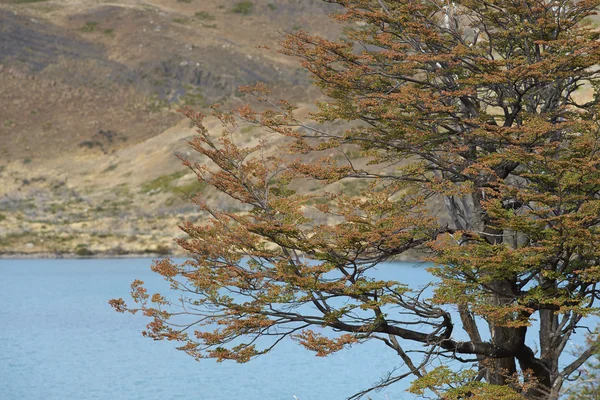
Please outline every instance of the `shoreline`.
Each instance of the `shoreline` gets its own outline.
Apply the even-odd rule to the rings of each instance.
[[[28,253],[14,252],[16,253],[0,253],[0,260],[23,259],[93,259],[117,259],[140,258],[149,260],[163,258],[181,258],[190,257],[190,254],[180,253],[165,254],[155,253],[134,253],[122,254],[96,253],[92,255],[78,255],[74,253],[54,253],[50,252]],[[426,262],[421,258],[415,257],[414,253],[403,257],[398,257],[387,262],[394,262],[421,263]]]
[[[153,259],[170,257],[175,258],[185,257],[185,254],[170,254],[148,253],[136,253],[120,254],[98,253],[83,256],[72,253],[53,253],[49,252],[35,253],[26,253],[17,252],[13,253],[0,253],[0,260],[21,259],[116,259],[139,258]]]

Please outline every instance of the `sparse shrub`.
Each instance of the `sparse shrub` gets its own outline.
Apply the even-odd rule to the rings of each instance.
[[[127,141],[127,137],[124,136],[112,130],[107,130],[101,129],[96,133],[94,134],[90,140],[86,140],[79,143],[79,147],[84,147],[90,149],[99,148],[103,153],[107,154],[107,149],[104,145],[108,146],[114,144],[117,140],[123,142]]]
[[[107,168],[102,171],[102,173],[105,173],[113,170],[117,168],[117,164],[111,164],[111,165],[107,167]]]
[[[200,182],[196,180],[195,180],[191,182],[177,187],[174,191],[178,191],[183,194],[190,195],[194,195],[204,190],[208,185],[204,182]]]
[[[95,31],[97,27],[98,23],[93,21],[89,21],[85,23],[85,25],[80,28],[80,31],[86,33],[91,33]]]
[[[87,244],[80,244],[76,246],[75,250],[75,254],[79,256],[83,256],[85,256],[83,257],[95,255],[93,254],[95,253],[88,249]]]
[[[91,235],[95,237],[102,238],[106,238],[111,236],[111,234],[106,232],[92,232]]]
[[[195,13],[195,17],[199,19],[200,20],[207,21],[216,19],[215,18],[215,17],[207,12],[203,11],[201,11]]]
[[[171,250],[166,246],[162,245],[158,245],[153,249],[146,249],[145,248],[144,253],[148,254],[152,254],[167,255],[171,254]]]
[[[271,3],[270,3],[266,6],[270,9],[268,10],[274,11],[278,8],[277,7],[275,4]]]
[[[179,171],[172,174],[164,175],[153,180],[147,182],[143,184],[141,188],[143,193],[154,193],[172,191],[175,187],[173,182],[178,179],[185,175],[188,171]]]
[[[49,205],[48,209],[50,213],[55,214],[58,212],[65,211],[66,207],[65,207],[64,203],[53,203]]]
[[[119,245],[112,249],[111,253],[117,255],[124,255],[129,254],[129,251],[125,249],[124,249]]]
[[[244,15],[244,16],[248,15],[252,12],[254,7],[254,3],[250,1],[241,1],[243,2],[236,3],[233,7],[231,11],[234,13]]]
[[[111,130],[104,130],[100,129],[95,136],[97,135],[110,143],[112,143],[115,138],[120,137],[121,141],[126,141],[126,138]]]
[[[159,112],[163,110],[164,109],[169,107],[169,103],[166,99],[161,99],[155,92],[155,94],[149,97],[148,97],[147,101],[148,111],[152,113],[155,112]]]
[[[102,143],[101,143],[98,141],[86,140],[79,143],[80,148],[81,147],[85,147],[89,149],[93,149],[95,147],[99,147],[97,148],[103,149]]]
[[[191,85],[187,85],[185,93],[180,99],[181,104],[193,107],[201,107],[206,106],[206,100],[200,88]]]
[[[114,29],[110,29],[110,28],[108,29],[104,29],[103,33],[106,35],[112,35],[114,33]]]

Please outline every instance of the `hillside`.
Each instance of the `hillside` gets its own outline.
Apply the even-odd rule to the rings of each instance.
[[[0,0],[0,256],[24,256],[123,255],[177,252],[173,238],[181,234],[177,225],[186,220],[199,221],[202,217],[187,197],[199,191],[225,208],[237,207],[205,187],[200,186],[174,155],[177,151],[191,157],[185,142],[195,134],[192,125],[174,110],[186,104],[200,110],[217,101],[228,107],[251,101],[235,90],[240,85],[264,81],[279,95],[303,106],[299,109],[305,116],[318,93],[295,60],[256,46],[276,48],[284,32],[302,29],[329,37],[339,37],[344,29],[326,16],[336,9],[322,0],[135,0],[113,1],[87,0]],[[243,125],[234,137],[243,144],[258,140],[258,130]],[[582,87],[576,95],[588,98],[592,88]],[[207,121],[209,129],[217,132],[221,129],[216,120]],[[442,209],[440,200],[431,200],[431,207]]]
[[[309,102],[316,94],[310,88],[308,77],[293,61],[274,52],[256,48],[257,43],[275,47],[285,30],[305,29],[328,36],[338,35],[341,29],[326,18],[331,6],[319,0],[258,0],[251,2],[220,0],[121,1],[9,0],[0,2],[0,183],[0,255],[118,255],[148,253],[166,253],[176,251],[172,238],[179,234],[177,223],[200,217],[186,196],[203,188],[209,198],[215,196],[199,185],[181,166],[174,152],[188,152],[185,141],[195,134],[188,121],[174,111],[185,103],[200,110],[217,101],[230,106],[248,101],[235,92],[238,85],[264,81],[295,102]],[[239,131],[239,140],[254,140],[250,127]],[[216,121],[208,121],[211,129],[220,129]]]

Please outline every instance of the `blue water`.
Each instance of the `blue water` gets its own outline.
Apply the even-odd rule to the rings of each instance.
[[[253,400],[292,399],[296,396],[301,400],[343,399],[375,383],[387,372],[402,365],[397,356],[382,344],[373,342],[359,345],[326,358],[318,358],[293,342],[283,342],[271,353],[245,364],[230,362],[217,363],[212,360],[195,361],[168,342],[155,342],[140,335],[147,321],[144,317],[120,314],[113,311],[107,303],[109,299],[121,297],[128,301],[131,280],[138,278],[145,281],[150,289],[160,290],[166,283],[149,269],[150,259],[105,259],[100,260],[0,260],[0,400],[42,399],[46,400],[131,399],[156,400],[161,399]],[[428,279],[425,269],[409,264],[393,265],[394,274],[418,282]],[[396,386],[371,394],[372,399],[412,399],[403,386]]]
[[[283,342],[272,352],[245,364],[230,362],[217,363],[212,360],[195,361],[185,354],[174,349],[175,343],[155,342],[140,335],[148,320],[143,317],[116,313],[108,304],[108,299],[121,297],[128,301],[131,282],[136,278],[145,281],[150,292],[165,291],[166,283],[149,269],[151,261],[147,259],[98,260],[0,260],[0,400],[42,399],[47,400],[135,399],[152,400],[188,399],[213,400],[293,400],[295,396],[301,400],[331,400],[344,399],[376,383],[388,372],[402,365],[398,357],[381,343],[375,341],[358,345],[325,358],[319,358],[291,341]],[[431,278],[422,266],[411,262],[384,265],[375,275],[408,283],[412,286],[426,284]],[[403,382],[369,395],[374,400],[414,399],[405,389],[410,382]],[[535,326],[527,341],[535,349]],[[464,333],[456,329],[454,335],[459,341]],[[573,341],[583,343],[582,331]]]

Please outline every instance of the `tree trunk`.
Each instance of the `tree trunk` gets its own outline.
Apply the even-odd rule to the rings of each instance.
[[[501,325],[501,321],[488,320],[492,343],[500,347],[504,347],[513,350],[520,349],[524,344],[526,328],[509,328]],[[506,385],[509,378],[513,377],[518,372],[514,356],[493,360],[492,365],[490,369],[488,382],[492,384],[501,385]],[[505,281],[496,281],[489,285],[495,293],[490,298],[490,302],[493,306],[502,307],[512,300],[512,291],[509,283]]]
[[[485,362],[480,362],[480,369],[487,368],[485,378],[488,383],[498,385],[508,385],[515,386],[510,381],[516,377],[518,360],[521,371],[529,373],[532,379],[536,382],[533,387],[524,394],[526,398],[537,399],[547,399],[552,383],[551,371],[547,367],[548,363],[536,358],[532,350],[524,344],[528,327],[504,327],[506,321],[495,321],[490,318],[488,321],[492,342],[496,346],[509,349],[517,356],[489,360]],[[473,208],[471,225],[475,230],[483,235],[486,241],[491,244],[499,244],[503,243],[506,232],[494,226],[481,206],[481,202],[484,197],[483,188],[473,193]],[[511,305],[518,296],[518,290],[516,286],[516,277],[493,281],[488,285],[492,292],[489,299],[491,305],[499,307]]]

